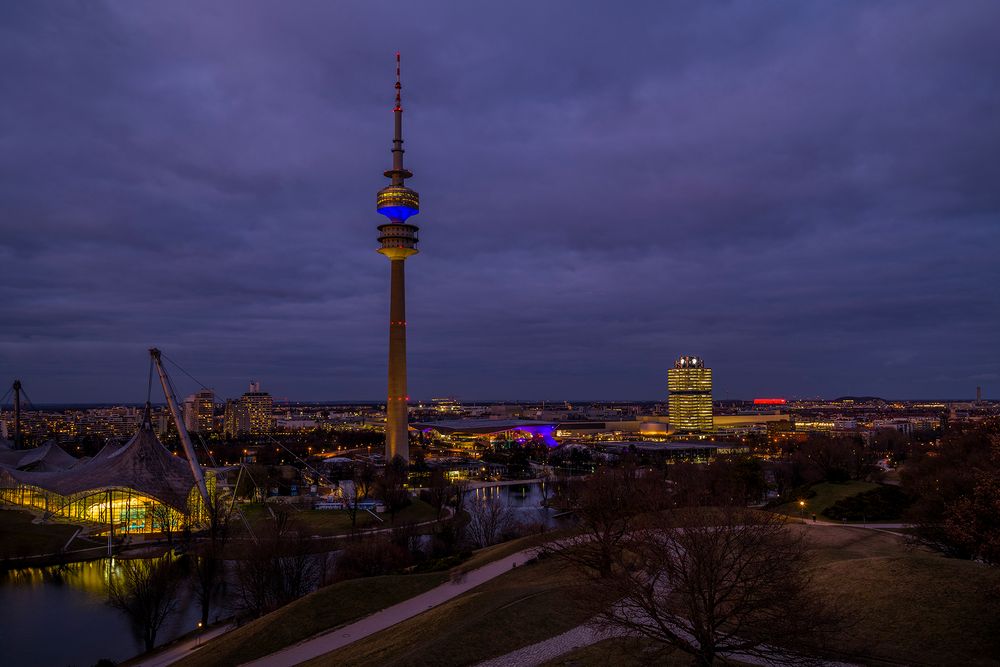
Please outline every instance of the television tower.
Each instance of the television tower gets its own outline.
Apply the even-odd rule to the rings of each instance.
[[[394,117],[394,136],[392,148],[392,168],[383,173],[392,182],[377,193],[377,212],[388,218],[389,222],[378,226],[380,247],[377,251],[389,259],[391,268],[389,334],[388,383],[386,425],[386,461],[399,456],[408,462],[408,414],[407,401],[405,288],[404,261],[418,252],[416,247],[418,227],[407,222],[408,218],[419,213],[419,194],[404,185],[405,178],[412,178],[412,173],[403,167],[403,155],[400,56],[397,51]]]

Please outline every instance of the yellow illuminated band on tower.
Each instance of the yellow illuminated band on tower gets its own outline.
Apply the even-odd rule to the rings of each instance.
[[[417,210],[419,210],[419,195],[414,191],[403,186],[388,186],[377,193],[377,208],[403,206]]]

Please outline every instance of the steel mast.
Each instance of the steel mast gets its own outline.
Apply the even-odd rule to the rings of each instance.
[[[149,350],[153,362],[155,366],[172,416],[187,457],[191,472],[197,484],[205,505],[206,510],[210,510],[212,505],[202,470],[198,462],[194,447],[184,423],[183,417],[180,411],[169,380],[161,361],[161,352],[154,347]]]

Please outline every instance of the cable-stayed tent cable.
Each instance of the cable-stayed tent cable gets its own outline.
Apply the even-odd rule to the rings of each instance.
[[[263,434],[272,442],[286,452],[302,465],[310,471],[321,481],[333,486],[333,481],[326,475],[322,473],[300,457],[279,441],[269,434]],[[170,363],[202,388],[208,390],[212,389],[204,384],[196,377],[185,369],[176,361],[168,357],[161,351],[160,356]],[[200,443],[213,467],[217,467],[214,461],[214,459],[199,433],[198,438]],[[175,396],[177,392],[174,387],[171,379],[168,374],[167,379]],[[252,476],[250,476],[255,485],[259,488]],[[241,467],[246,468],[241,463]]]
[[[333,482],[325,475],[314,468],[285,446],[285,445],[274,438],[269,434],[264,434],[267,438],[280,447],[321,479],[326,481],[329,485]],[[178,363],[161,352],[161,358],[167,360],[202,388],[208,390],[210,388],[182,367]]]
[[[37,406],[33,402],[22,385],[20,392],[25,399],[31,410],[38,411]]]
[[[235,493],[236,489],[234,489],[233,496],[233,500],[230,505],[230,511],[235,510],[253,540],[256,544],[257,538],[245,515],[239,506],[235,504]],[[207,390],[211,390],[208,386],[203,383],[172,359],[163,354],[161,350],[160,357],[168,361],[175,367],[192,380],[202,388]],[[206,457],[213,468],[219,468],[211,451],[205,442],[200,433],[196,433],[198,441],[205,453]],[[240,476],[244,471],[259,490],[259,487],[253,477],[246,469],[245,465],[241,461],[240,468]],[[176,389],[169,374],[166,374],[166,379],[172,393],[177,396]],[[152,359],[151,361],[150,372],[152,372]],[[240,481],[238,476],[237,483]]]
[[[180,371],[191,379],[203,389],[210,390],[210,388],[199,380],[194,376],[183,368],[178,363],[161,352],[161,358],[165,359],[175,366]]]
[[[269,434],[265,433],[264,435],[274,443],[283,449],[305,467],[315,474],[320,480],[324,481],[332,486],[333,482],[330,478],[313,467],[307,462],[301,458],[279,441]]]

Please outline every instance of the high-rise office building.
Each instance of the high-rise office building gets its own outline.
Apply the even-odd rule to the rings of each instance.
[[[226,401],[223,419],[223,430],[226,436],[235,437],[247,430],[247,422],[245,410],[240,400],[228,399]]]
[[[260,382],[252,381],[249,387],[249,391],[243,394],[240,400],[242,414],[240,418],[245,418],[245,427],[240,429],[254,435],[273,430],[273,399],[269,393],[260,391]]]
[[[674,430],[681,433],[710,433],[713,429],[712,374],[711,368],[706,368],[703,359],[690,356],[682,356],[675,363],[674,367],[668,370],[669,410],[669,421]]]
[[[273,399],[269,393],[260,391],[260,382],[252,381],[249,386],[249,391],[245,393],[237,400],[230,399],[226,401],[223,423],[223,428],[226,435],[234,437],[243,434],[250,434],[255,435],[272,431],[274,426],[273,409]]]
[[[196,432],[208,433],[214,429],[214,415],[215,411],[214,392],[209,389],[205,389],[189,396],[185,399],[182,410],[186,429],[190,432]]]
[[[386,459],[390,460],[398,456],[408,461],[408,406],[406,355],[406,329],[404,261],[418,251],[416,247],[418,227],[406,221],[419,212],[419,194],[404,185],[405,179],[413,176],[403,165],[403,154],[400,58],[397,52],[394,117],[394,137],[392,145],[392,168],[384,172],[384,176],[391,179],[390,184],[377,193],[377,212],[388,218],[389,222],[378,226],[380,247],[377,251],[389,259],[391,268],[390,293],[388,387],[385,434],[386,438]]]

